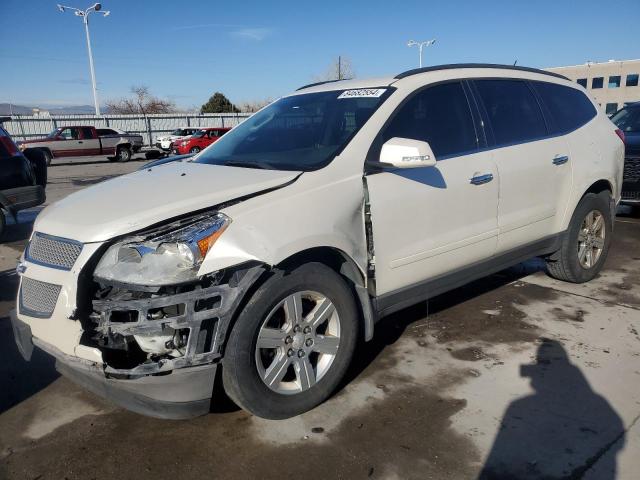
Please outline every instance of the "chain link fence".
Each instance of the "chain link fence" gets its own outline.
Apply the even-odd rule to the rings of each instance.
[[[10,120],[3,125],[15,140],[26,140],[44,137],[56,128],[66,126],[94,126],[98,128],[115,128],[142,135],[146,145],[154,145],[156,136],[168,133],[180,127],[231,127],[236,126],[252,114],[246,113],[223,113],[219,114],[164,114],[142,115],[135,114],[129,115],[103,115],[99,116],[89,115],[28,116],[20,115],[12,115]]]

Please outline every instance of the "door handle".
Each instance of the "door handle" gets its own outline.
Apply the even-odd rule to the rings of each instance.
[[[552,163],[555,165],[562,165],[568,162],[569,161],[569,157],[565,155],[561,156],[557,156],[553,158]]]
[[[493,174],[489,173],[490,174],[484,174],[475,176],[470,179],[470,183],[474,185],[480,185],[485,184],[493,180]]]
[[[84,142],[82,141],[78,141],[79,144],[82,144]]]

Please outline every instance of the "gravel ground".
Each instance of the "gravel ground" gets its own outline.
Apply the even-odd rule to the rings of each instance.
[[[27,239],[36,210],[22,213],[19,225],[13,225],[0,249],[0,462],[0,479],[152,479],[169,477],[192,478],[367,478],[466,479],[471,478],[636,479],[640,468],[640,228],[640,220],[621,213],[616,222],[615,237],[604,272],[595,280],[585,285],[564,284],[547,277],[541,262],[533,260],[390,316],[377,325],[375,340],[360,347],[346,383],[329,401],[307,414],[285,421],[267,421],[245,414],[219,395],[211,415],[187,421],[164,421],[143,417],[111,405],[58,376],[49,357],[37,352],[30,364],[22,361],[13,342],[7,311],[13,308],[17,279],[12,270]],[[78,189],[136,169],[142,163],[117,164],[76,159],[72,162],[56,162],[49,172],[48,201],[54,201]]]

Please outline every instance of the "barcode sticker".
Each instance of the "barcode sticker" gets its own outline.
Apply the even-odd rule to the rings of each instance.
[[[381,96],[387,89],[361,89],[347,90],[341,93],[338,97],[338,99],[351,98],[376,98]]]

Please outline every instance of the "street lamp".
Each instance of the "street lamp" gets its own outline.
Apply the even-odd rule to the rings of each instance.
[[[419,65],[421,69],[422,67],[422,52],[424,47],[428,47],[432,45],[436,42],[436,38],[431,40],[421,42],[417,42],[413,40],[411,40],[407,43],[407,47],[418,46],[419,50]]]
[[[109,15],[111,11],[101,11],[102,7],[100,3],[96,3],[85,10],[83,10],[73,7],[68,7],[57,3],[57,7],[60,12],[64,13],[67,9],[73,11],[75,15],[82,18],[85,28],[87,45],[89,58],[90,72],[91,76],[95,110],[96,115],[100,115],[100,110],[98,101],[95,75],[92,52],[90,39],[88,19],[91,12],[100,12],[105,17]]]

